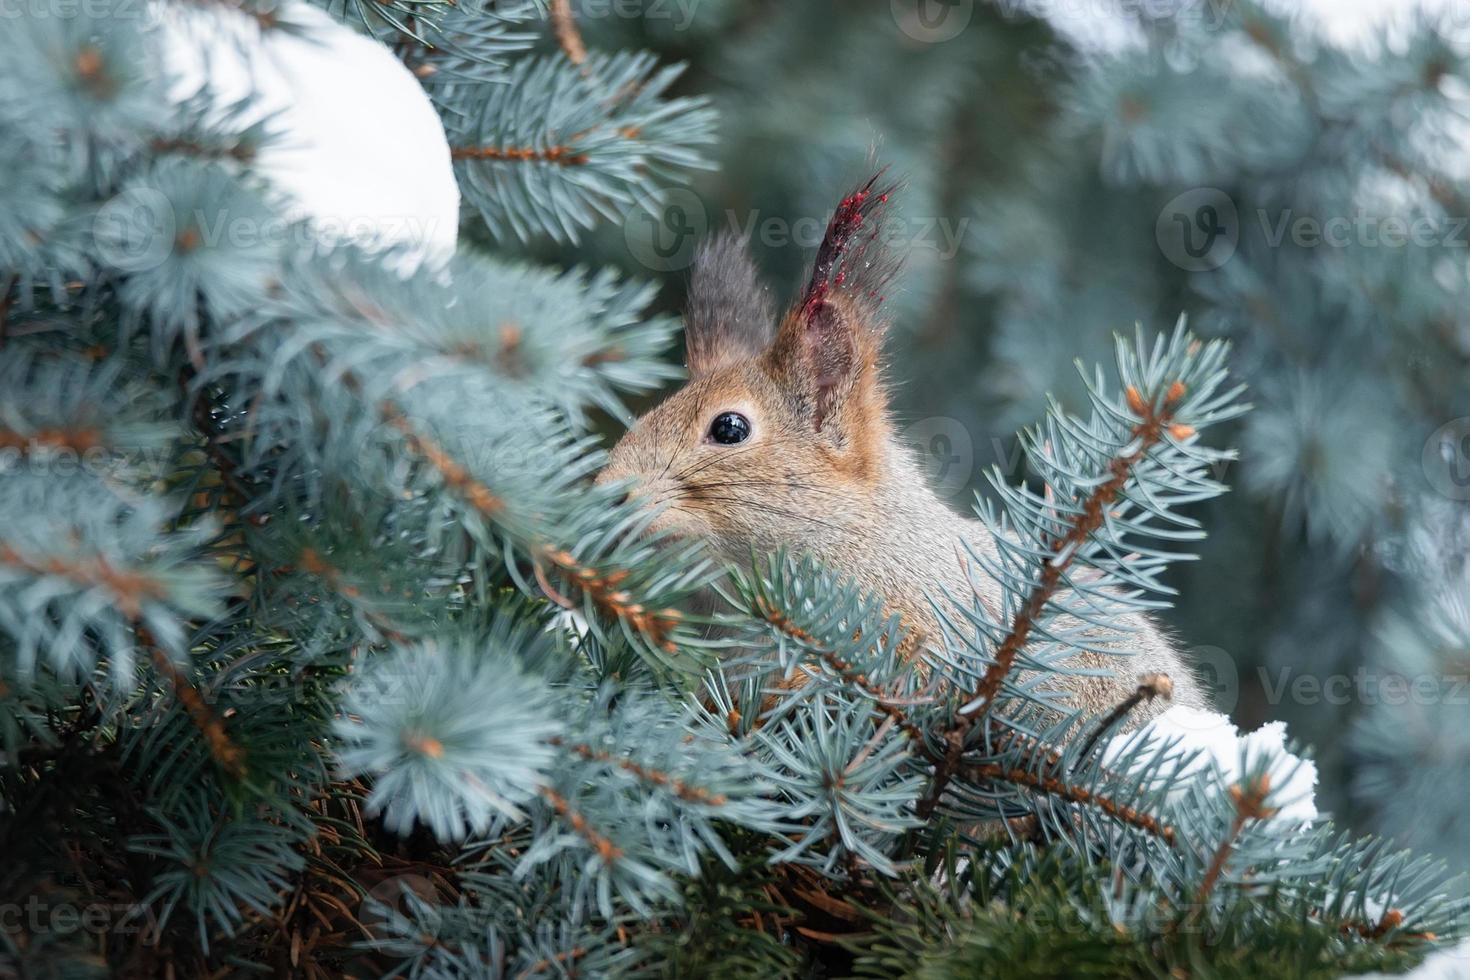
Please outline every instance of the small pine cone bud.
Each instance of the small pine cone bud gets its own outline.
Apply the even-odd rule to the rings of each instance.
[[[1136,415],[1142,417],[1146,417],[1149,411],[1149,407],[1135,387],[1130,385],[1125,390],[1126,399],[1129,409]]]

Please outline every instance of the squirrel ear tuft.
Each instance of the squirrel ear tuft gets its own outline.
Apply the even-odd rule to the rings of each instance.
[[[838,442],[862,436],[876,427],[886,405],[878,376],[883,329],[880,309],[884,291],[896,270],[896,262],[881,248],[879,219],[894,187],[878,188],[881,171],[841,201],[830,220],[807,284],[793,307],[782,322],[765,362],[769,371],[788,390],[800,412],[809,418],[815,432],[829,431]],[[828,421],[839,415],[839,424],[834,428]]]
[[[742,240],[729,232],[703,242],[696,255],[687,306],[685,332],[688,368],[692,375],[706,374],[719,368],[754,359],[769,343],[775,328],[775,316],[768,293],[760,281],[758,272]]]

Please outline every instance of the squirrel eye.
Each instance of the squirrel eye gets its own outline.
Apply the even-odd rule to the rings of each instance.
[[[714,442],[724,445],[733,445],[743,442],[749,437],[751,430],[750,421],[744,416],[735,412],[723,412],[715,417],[709,431],[709,436]]]

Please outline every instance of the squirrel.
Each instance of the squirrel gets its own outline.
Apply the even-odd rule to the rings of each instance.
[[[966,547],[976,556],[995,556],[996,545],[987,525],[956,513],[933,492],[912,452],[896,440],[883,378],[883,294],[898,266],[879,240],[878,219],[894,188],[878,188],[881,172],[841,201],[831,218],[805,287],[779,322],[743,242],[731,235],[712,238],[697,250],[685,316],[688,383],[635,422],[613,449],[596,482],[628,481],[634,496],[662,509],[650,528],[701,539],[725,562],[749,562],[752,553],[807,552],[878,597],[919,644],[937,642],[942,630],[934,602],[980,600],[994,618],[1002,607],[1000,586],[968,559]],[[1095,644],[1135,655],[1126,658],[1081,651],[1070,663],[1093,673],[1057,676],[1066,701],[1093,714],[1105,713],[1139,689],[1139,674],[1167,674],[1175,703],[1205,707],[1202,689],[1160,626],[1143,614],[1125,616],[1115,637],[1088,630]],[[1162,708],[1152,698],[1133,718],[1133,725]]]

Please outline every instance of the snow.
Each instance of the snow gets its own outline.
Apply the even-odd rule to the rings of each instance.
[[[248,123],[267,118],[277,139],[261,153],[254,168],[294,202],[287,219],[309,219],[317,236],[331,242],[349,240],[368,247],[406,245],[404,266],[445,259],[456,250],[460,197],[442,124],[422,86],[384,45],[343,25],[319,9],[296,0],[280,7],[280,18],[304,29],[299,36],[285,30],[262,30],[253,18],[222,6],[197,7],[173,3],[154,8],[171,95],[182,101],[208,86],[209,104],[222,108],[256,94],[244,118]]]
[[[1430,955],[1415,969],[1403,974],[1392,975],[1397,980],[1470,980],[1470,941],[1465,941],[1456,946],[1441,950]],[[1389,974],[1362,975],[1361,980],[1388,980]]]
[[[1129,15],[1157,19],[1176,18],[1201,24],[1207,28],[1216,28],[1231,11],[1228,0],[1010,0],[1011,4],[1047,19],[1057,30],[1078,46],[1093,51],[1116,52],[1142,43],[1142,36]],[[1376,45],[1390,35],[1392,28],[1422,14],[1443,25],[1451,36],[1464,35],[1470,28],[1470,6],[1462,0],[1265,0],[1265,7],[1285,13],[1321,39],[1339,47],[1360,48]]]
[[[1285,831],[1297,830],[1318,819],[1315,795],[1318,774],[1315,763],[1289,752],[1284,722],[1269,722],[1253,732],[1242,734],[1226,716],[1206,710],[1177,704],[1136,731],[1114,737],[1103,750],[1103,761],[1109,763],[1144,740],[1177,741],[1171,752],[1182,755],[1197,750],[1201,753],[1183,772],[1193,775],[1212,763],[1220,773],[1222,789],[1236,783],[1262,763],[1271,779],[1271,792],[1266,803],[1278,811],[1267,823]]]

